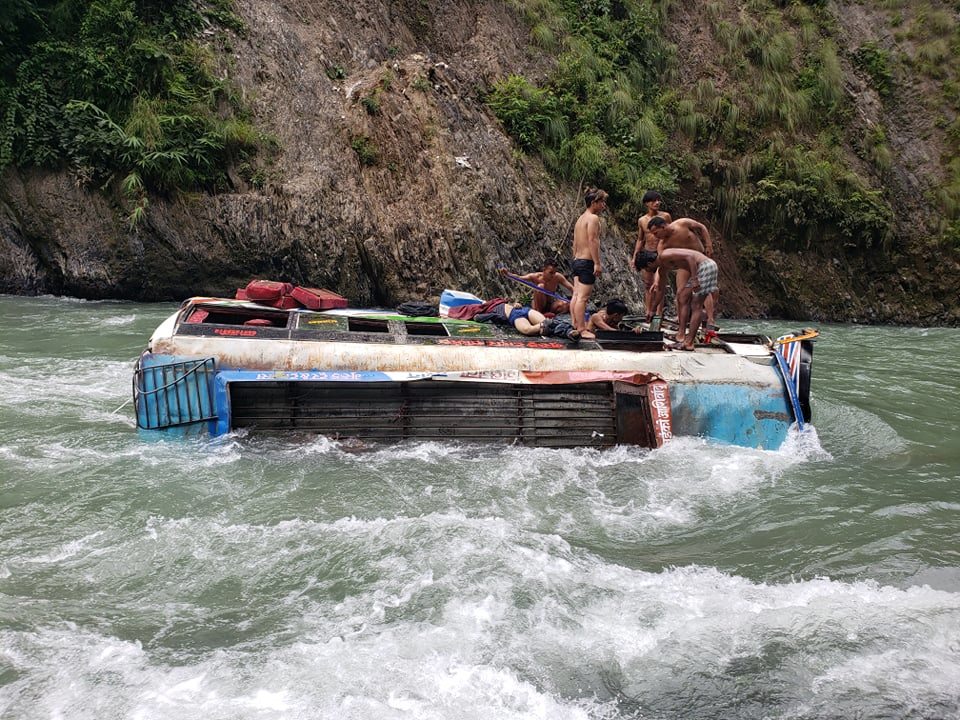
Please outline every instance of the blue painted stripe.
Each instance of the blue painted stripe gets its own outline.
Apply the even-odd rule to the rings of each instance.
[[[216,408],[217,419],[210,424],[210,431],[211,435],[216,436],[222,435],[231,431],[232,427],[231,419],[232,413],[232,406],[227,381],[224,377],[225,373],[221,372],[216,374],[214,384],[214,400]]]
[[[787,393],[794,418],[798,426],[798,429],[802,431],[804,427],[803,415],[799,403],[796,386],[794,384],[784,358],[777,347],[773,353],[776,363],[777,368],[784,387]]]
[[[397,380],[386,373],[375,371],[321,370],[301,371],[258,371],[226,370],[218,373],[218,378],[225,383],[241,382],[286,381],[336,382],[389,382]]]

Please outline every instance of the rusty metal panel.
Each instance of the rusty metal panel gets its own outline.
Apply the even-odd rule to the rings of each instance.
[[[603,447],[617,443],[611,383],[588,383],[577,385],[552,386],[488,383],[480,384],[428,381],[409,382],[349,383],[263,381],[231,384],[232,427],[268,431],[306,431],[337,437],[352,437],[375,440],[429,439],[474,442],[515,442],[538,447]]]
[[[651,416],[647,385],[638,385],[619,382],[614,382],[613,387],[617,433],[617,439],[620,444],[632,444],[650,448],[657,447],[657,440],[654,430]]]

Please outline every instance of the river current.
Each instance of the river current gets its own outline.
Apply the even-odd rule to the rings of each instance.
[[[0,296],[0,719],[259,719],[691,719],[960,718],[960,397],[959,330],[821,325],[813,361],[813,428],[774,453],[681,438],[656,451],[624,447],[601,451],[422,443],[359,448],[322,438],[239,435],[180,442],[138,436],[129,403],[133,362],[155,326],[176,306]],[[725,328],[776,334],[801,327],[796,323],[726,321]]]

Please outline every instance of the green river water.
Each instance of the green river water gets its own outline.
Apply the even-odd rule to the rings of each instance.
[[[133,363],[153,329],[175,306],[0,296],[0,718],[169,720],[236,718],[477,719],[960,718],[960,330],[822,325],[813,363],[813,429],[774,453],[679,439],[661,449],[557,450],[427,443],[357,449],[322,438],[237,436],[183,442],[138,437],[129,403]],[[725,328],[780,334],[803,324],[726,322]]]

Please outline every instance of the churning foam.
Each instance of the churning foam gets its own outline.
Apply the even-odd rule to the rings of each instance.
[[[97,628],[50,618],[27,628],[0,632],[3,662],[18,674],[0,690],[0,706],[17,717],[256,718],[318,717],[541,718],[588,718],[629,716],[686,717],[708,711],[722,717],[756,716],[742,688],[761,689],[768,715],[842,715],[873,707],[880,716],[909,703],[925,717],[955,697],[960,595],[923,588],[896,589],[869,582],[841,582],[823,578],[775,584],[752,581],[707,567],[689,566],[649,572],[609,563],[555,536],[525,529],[500,518],[441,513],[397,518],[345,518],[331,522],[291,520],[264,526],[209,519],[152,520],[150,532],[121,541],[113,552],[127,562],[125,573],[141,562],[154,584],[133,593],[101,576],[99,586],[116,588],[110,601],[91,596]],[[110,606],[123,610],[110,621]]]

